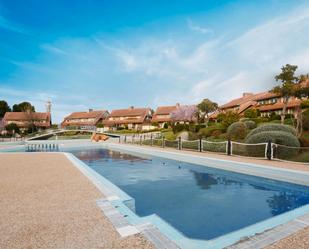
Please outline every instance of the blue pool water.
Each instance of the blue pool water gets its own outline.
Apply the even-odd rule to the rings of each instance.
[[[309,203],[309,187],[303,186],[235,173],[187,163],[155,157],[136,156],[104,149],[90,149],[81,151],[70,151],[97,172],[112,182],[132,197],[135,198],[136,212],[139,216],[144,216],[156,214],[162,218],[189,238],[208,240],[245,227]]]

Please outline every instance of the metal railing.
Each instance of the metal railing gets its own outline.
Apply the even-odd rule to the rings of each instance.
[[[237,142],[229,140],[225,141],[210,141],[202,139],[194,140],[186,140],[179,138],[175,140],[169,140],[164,137],[158,138],[143,136],[138,136],[126,136],[118,138],[120,143],[127,143],[140,145],[153,146],[165,148],[172,148],[180,150],[186,150],[204,152],[211,152],[235,156],[256,158],[272,160],[280,160],[305,163],[309,163],[309,147],[290,147],[269,142],[267,143],[262,143],[250,144]]]

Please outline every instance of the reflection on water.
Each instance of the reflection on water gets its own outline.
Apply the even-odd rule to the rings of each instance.
[[[94,170],[108,179],[135,199],[136,207],[136,213],[140,216],[147,216],[155,213],[190,238],[201,239],[211,239],[250,225],[309,203],[309,188],[281,182],[200,166],[177,161],[154,157],[148,158],[102,149],[93,149],[81,151],[73,151],[72,153],[89,165]]]
[[[92,150],[72,151],[73,154],[81,160],[87,162],[91,163],[99,160],[106,161],[127,161],[131,163],[142,161],[147,161],[148,159],[143,158],[135,156],[129,154],[125,154],[121,152],[109,150],[98,149],[94,149]]]

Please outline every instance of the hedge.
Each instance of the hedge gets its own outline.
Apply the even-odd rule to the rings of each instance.
[[[271,123],[269,124],[265,124],[258,127],[251,131],[247,136],[248,137],[249,137],[256,134],[263,132],[272,131],[281,131],[289,133],[293,135],[296,135],[296,131],[292,126],[279,124]]]
[[[257,143],[266,143],[270,141],[277,144],[284,145],[288,146],[299,147],[300,145],[299,141],[296,136],[290,133],[283,131],[278,130],[280,131],[265,131],[254,134],[248,135],[245,141],[248,143],[252,144]]]
[[[256,123],[254,121],[250,120],[246,121],[244,121],[242,122],[246,125],[247,129],[251,129],[249,130],[256,128]]]
[[[247,129],[247,127],[244,122],[235,122],[228,127],[227,132],[229,138],[234,139],[244,139],[246,135]]]

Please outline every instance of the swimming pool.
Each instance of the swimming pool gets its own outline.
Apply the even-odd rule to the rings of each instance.
[[[262,221],[301,207],[309,203],[309,187],[252,176],[232,172],[158,157],[135,154],[129,154],[101,148],[78,150],[68,150],[98,173],[116,185],[130,196],[135,199],[135,211],[138,216],[145,217],[155,213],[187,237],[200,240],[211,240]]]

